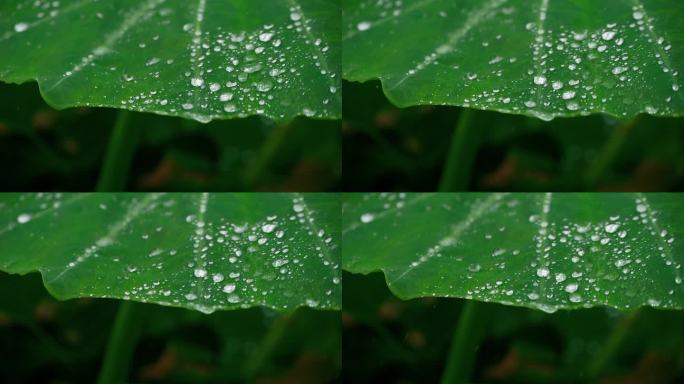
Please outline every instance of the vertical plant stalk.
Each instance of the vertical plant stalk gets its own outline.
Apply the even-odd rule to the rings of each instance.
[[[638,310],[624,316],[616,326],[611,334],[607,338],[602,348],[594,357],[587,369],[587,374],[590,380],[597,380],[608,364],[614,357],[617,352],[630,332],[632,326],[639,316],[640,311]]]
[[[292,321],[294,314],[282,314],[274,321],[269,330],[262,340],[258,348],[249,359],[246,363],[245,368],[245,374],[247,378],[253,381],[265,362],[269,360],[275,349],[280,343],[285,334],[287,329]]]
[[[110,384],[127,382],[133,353],[142,329],[143,317],[142,308],[144,304],[127,301],[122,301],[119,306],[98,378],[97,384]],[[118,114],[107,151],[96,189],[99,192],[111,192],[124,191],[127,185],[132,159],[139,140],[137,131],[131,126],[131,111],[120,110]]]
[[[100,174],[96,189],[99,192],[111,192],[124,191],[127,185],[131,164],[139,139],[138,131],[131,125],[131,112],[122,110],[118,113],[105,158]]]
[[[439,192],[462,191],[467,190],[471,176],[473,166],[482,136],[481,127],[477,127],[475,123],[477,111],[467,108],[463,108],[460,115],[455,131],[452,136],[450,148],[438,188]]]
[[[616,158],[622,150],[627,139],[638,121],[639,116],[616,127],[614,131],[594,161],[589,167],[585,176],[585,184],[587,190],[594,190],[605,175],[610,166],[612,166]]]
[[[487,304],[471,300],[466,300],[462,308],[460,316],[454,332],[444,371],[442,377],[441,384],[460,384],[469,382],[470,381],[480,342],[485,331],[487,314]]]
[[[97,383],[100,384],[111,384],[128,382],[130,366],[136,344],[142,330],[142,326],[144,315],[142,308],[144,304],[137,303],[129,301],[123,301],[119,306],[114,325],[112,329]]]
[[[270,166],[278,152],[290,134],[294,122],[283,123],[275,126],[261,147],[259,152],[256,157],[247,168],[244,175],[244,182],[247,189],[251,189],[261,180],[266,169]]]

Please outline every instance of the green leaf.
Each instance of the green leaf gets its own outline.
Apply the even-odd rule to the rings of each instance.
[[[103,106],[191,118],[202,122],[259,114],[279,120],[301,115],[319,118],[339,118],[341,109],[339,4],[337,0],[274,0],[267,3],[239,0],[203,0],[185,1],[163,0],[67,0],[48,2],[22,1],[2,2],[0,6],[0,81],[19,83],[37,79],[44,97],[53,107]]]
[[[258,305],[284,310],[305,306],[323,309],[340,308],[339,261],[339,201],[337,195],[319,194],[8,194],[0,195],[0,262],[0,268],[6,272],[23,274],[40,270],[47,289],[58,299],[81,297],[108,297],[196,309],[208,313],[221,309],[245,308]]]
[[[679,73],[684,62],[684,35],[679,24],[684,16],[684,2],[664,0],[628,0],[604,1],[582,0],[555,1],[543,0],[431,0],[396,2],[380,2],[368,0],[345,1],[343,29],[343,75],[347,80],[360,81],[379,78],[389,99],[399,106],[426,104],[454,105],[535,116],[547,120],[557,117],[603,112],[622,117],[632,116],[642,112],[664,116],[681,116],[684,111],[684,95],[680,89]]]
[[[677,194],[453,194],[355,194],[346,196],[343,205],[343,268],[354,273],[384,272],[390,289],[401,298],[436,296],[466,298],[534,308],[546,311],[605,305],[624,310],[645,305],[659,308],[684,309],[684,286],[682,282],[682,263],[684,255],[680,237],[684,234],[684,200]]]

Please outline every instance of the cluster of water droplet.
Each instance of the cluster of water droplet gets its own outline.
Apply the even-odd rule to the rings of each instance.
[[[488,0],[473,9],[460,10],[461,14],[448,16],[454,20],[454,26],[444,38],[433,43],[432,50],[406,65],[406,72],[400,75],[381,75],[390,90],[412,81],[432,83],[434,78],[449,78],[454,88],[432,87],[432,92],[416,95],[420,100],[411,101],[430,104],[435,101],[435,88],[442,98],[453,99],[464,106],[513,112],[529,112],[547,121],[560,114],[606,111],[625,116],[644,111],[653,114],[671,114],[676,106],[672,102],[679,91],[679,74],[668,56],[673,44],[660,37],[654,27],[655,22],[640,3],[629,9],[631,21],[609,23],[597,30],[575,30],[568,26],[547,21],[550,4],[548,0],[540,1],[533,20],[521,25],[521,16],[529,11],[505,0]],[[348,26],[347,39],[364,39],[363,32],[383,28],[382,36],[395,35],[409,38],[403,32],[414,16],[398,17],[420,7],[426,17],[435,17],[435,11],[445,18],[447,5],[430,7],[430,2],[415,3],[367,1],[358,5]],[[495,35],[488,31],[491,22],[530,31],[531,41],[528,52],[510,53],[508,47],[519,43],[502,34]],[[477,56],[465,53],[478,50]],[[380,38],[378,31],[371,38]],[[482,63],[477,57],[486,57]],[[369,19],[368,14],[378,15]]]

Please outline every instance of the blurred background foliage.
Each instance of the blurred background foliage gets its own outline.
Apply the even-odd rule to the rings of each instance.
[[[606,342],[617,328],[627,326],[628,331],[604,366],[596,382],[606,384],[683,383],[684,379],[684,313],[680,311],[666,311],[643,308],[633,315],[606,308],[598,308],[570,311],[561,311],[551,314],[529,309],[488,303],[488,318],[477,324],[486,329],[485,337],[477,352],[473,383],[588,383],[593,381],[586,374],[593,362],[605,355]],[[359,275],[346,273],[343,277],[343,381],[347,383],[385,383],[389,384],[438,383],[445,363],[453,332],[465,299],[428,298],[403,301],[393,296],[387,288],[382,274]]]
[[[621,121],[606,115],[556,119],[550,122],[528,117],[488,112],[476,112],[477,118],[474,166],[470,172],[469,190],[496,191],[671,191],[684,189],[684,118],[658,118],[642,115],[630,121]],[[379,81],[364,83],[344,82],[343,156],[344,162],[343,189],[349,191],[436,191],[446,161],[451,139],[462,109],[455,107],[427,106],[400,109],[394,106],[384,97]]]
[[[219,312],[209,315],[189,310],[144,304],[145,322],[132,361],[130,381],[138,383],[209,383],[306,384],[337,382],[341,367],[340,312],[313,310],[302,308],[286,315],[262,308]],[[95,299],[80,299],[60,302],[54,299],[44,290],[39,273],[20,276],[0,273],[0,311],[0,382],[7,384],[22,383],[94,383],[97,376],[119,302],[115,300]]]
[[[338,189],[341,177],[341,154],[339,122],[300,118],[280,124],[260,117],[215,122],[205,125],[188,120],[134,112],[131,122],[138,134],[127,190],[136,191],[248,191],[256,190],[281,191],[324,191]],[[11,85],[0,83],[0,171],[3,176],[0,180],[0,191],[94,191],[118,111],[99,108],[80,108],[57,111],[48,106],[41,98],[36,84]]]

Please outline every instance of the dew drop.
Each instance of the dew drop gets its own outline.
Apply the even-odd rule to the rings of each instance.
[[[562,94],[562,98],[565,100],[570,100],[576,97],[576,92],[574,91],[567,91]]]
[[[535,76],[534,79],[534,83],[537,85],[542,85],[546,84],[547,80],[548,79],[544,76],[540,75],[541,76]]]
[[[373,221],[375,217],[375,215],[371,213],[365,213],[361,215],[360,219],[362,223],[369,223]]]
[[[30,214],[20,214],[17,218],[17,222],[20,224],[24,224],[30,221],[32,217]]]
[[[231,293],[235,291],[236,287],[236,285],[234,284],[226,284],[223,288],[223,292],[227,293]]]
[[[270,32],[264,32],[259,35],[259,40],[263,42],[267,42],[271,40],[274,35],[274,33]]]
[[[549,269],[545,267],[542,267],[537,269],[537,276],[545,278],[549,276],[550,271]]]
[[[29,27],[29,25],[28,24],[24,22],[20,22],[20,23],[15,24],[14,29],[17,33],[20,33],[26,31]]]
[[[608,41],[613,39],[615,37],[616,33],[615,31],[606,31],[601,35],[603,40],[604,40]]]
[[[202,278],[206,276],[207,275],[207,271],[205,269],[201,268],[198,268],[194,270],[194,273],[195,277]]]
[[[371,28],[372,24],[370,22],[364,21],[363,22],[359,22],[357,25],[357,30],[360,31],[365,31]]]

